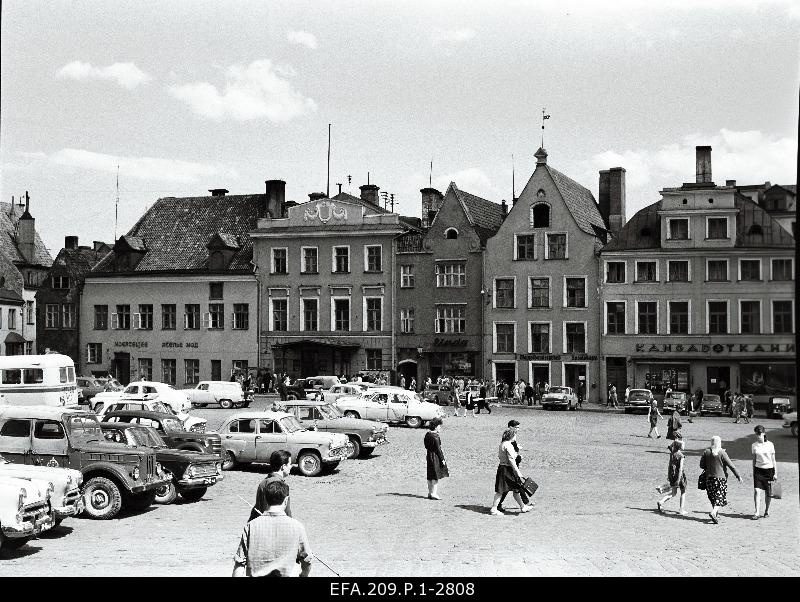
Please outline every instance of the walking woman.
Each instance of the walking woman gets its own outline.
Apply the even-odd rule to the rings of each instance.
[[[682,423],[680,419],[680,414],[676,406],[668,421],[666,439],[674,440],[682,438],[681,430],[682,426]]]
[[[741,483],[742,479],[725,451],[721,446],[721,437],[713,436],[710,448],[705,449],[701,458],[700,467],[705,472],[706,492],[712,507],[709,516],[714,524],[720,524],[717,515],[719,508],[727,505],[727,484],[728,468],[732,471],[737,480]]]
[[[520,494],[520,489],[524,478],[519,469],[516,462],[517,453],[513,446],[516,436],[516,430],[508,427],[503,433],[498,453],[499,463],[496,474],[495,485],[495,495],[490,511],[490,515],[503,515],[497,507],[503,494],[510,491],[519,505],[521,514],[530,511],[534,506],[523,503]]]
[[[663,420],[663,417],[658,410],[657,401],[651,395],[650,404],[648,411],[648,416],[650,427],[647,437],[652,439],[652,434],[655,433],[658,440],[662,436],[658,433],[657,422],[659,418]]]
[[[443,421],[437,417],[429,422],[429,432],[425,433],[424,444],[426,451],[427,477],[428,485],[428,499],[437,500],[441,499],[438,494],[438,480],[449,476],[448,468],[441,448],[440,431]]]
[[[687,478],[684,469],[685,458],[683,453],[684,443],[679,433],[677,437],[669,447],[670,455],[668,470],[668,478],[671,488],[671,492],[666,495],[657,502],[658,511],[663,513],[663,504],[677,495],[680,489],[679,513],[686,516],[688,513],[685,509],[685,503],[687,482]]]
[[[765,509],[763,517],[769,517],[769,511],[771,499],[769,495],[770,483],[777,480],[777,464],[775,458],[775,449],[773,443],[767,440],[764,427],[758,424],[754,430],[758,440],[752,444],[751,449],[753,457],[754,499],[754,511],[753,520],[759,520],[759,508],[762,495],[765,499]]]

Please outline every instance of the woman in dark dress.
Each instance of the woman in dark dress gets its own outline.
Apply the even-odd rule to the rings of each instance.
[[[441,428],[442,422],[441,418],[435,418],[429,422],[429,432],[425,434],[424,440],[424,444],[426,451],[426,455],[428,490],[428,499],[440,500],[438,493],[438,481],[443,478],[449,476],[449,472],[441,447],[441,442],[439,433]]]

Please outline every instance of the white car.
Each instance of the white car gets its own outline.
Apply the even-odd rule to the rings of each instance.
[[[363,395],[370,387],[365,383],[345,383],[343,384],[335,384],[328,389],[323,391],[323,398],[326,403],[333,403],[339,398],[344,396],[359,397]]]
[[[187,396],[194,407],[205,407],[210,404],[218,404],[224,409],[229,409],[232,407],[247,407],[251,401],[246,399],[241,387],[238,382],[226,381],[200,381],[196,387],[191,389],[184,389],[180,391]]]
[[[157,398],[155,399],[142,399],[138,400],[128,399],[105,400],[100,404],[95,404],[95,413],[100,421],[106,420],[105,416],[112,412],[130,410],[147,411],[151,411],[169,414],[174,414],[181,422],[185,431],[204,433],[206,428],[207,421],[206,419],[191,415],[186,412],[180,412],[176,413]]]
[[[10,476],[0,476],[0,551],[7,549],[17,549],[24,545],[28,540],[53,526],[54,522],[50,511],[51,495],[54,487],[51,482],[38,479],[22,478]]]
[[[83,475],[79,470],[54,466],[38,466],[12,463],[7,461],[0,455],[0,477],[11,477],[33,479],[52,482],[53,488],[50,501],[54,522],[56,526],[65,518],[79,515],[84,509],[84,502],[80,491],[83,480]]]
[[[134,400],[138,401],[147,400],[157,400],[170,407],[174,413],[187,412],[192,406],[190,400],[184,393],[165,383],[150,381],[137,381],[129,384],[121,391],[105,391],[94,396],[92,402],[92,407],[96,414],[107,401]]]
[[[392,423],[400,423],[405,422],[409,427],[418,428],[436,417],[443,418],[447,415],[438,405],[423,401],[417,393],[398,387],[375,387],[368,390],[362,397],[350,397],[344,396],[337,399],[334,404],[344,412],[345,416]]]
[[[577,409],[577,396],[571,387],[561,386],[551,386],[549,390],[542,397],[542,408],[545,409],[561,408],[571,410]]]
[[[782,415],[784,421],[783,428],[787,428],[791,429],[791,433],[794,437],[798,437],[798,428],[797,411],[793,411],[795,412],[786,413]]]

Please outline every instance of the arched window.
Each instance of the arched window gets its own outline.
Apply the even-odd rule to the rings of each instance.
[[[457,239],[458,237],[458,231],[454,228],[448,228],[445,232],[446,239]]]
[[[763,231],[762,227],[758,224],[752,224],[748,230],[748,234],[755,235],[763,235]]]
[[[548,204],[544,203],[538,203],[532,207],[531,214],[531,220],[533,228],[546,228],[550,226],[550,208]]]

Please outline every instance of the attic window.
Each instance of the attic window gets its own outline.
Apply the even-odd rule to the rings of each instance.
[[[752,224],[748,231],[748,234],[753,235],[763,235],[763,231],[762,227],[758,224]]]
[[[534,228],[546,228],[550,226],[550,208],[548,204],[544,203],[538,203],[531,208],[531,223]]]
[[[709,198],[708,200],[709,204],[713,204],[714,200],[713,198]]]
[[[640,236],[643,237],[648,237],[652,236],[652,231],[650,227],[644,226],[640,231]]]
[[[445,235],[446,239],[457,239],[458,237],[458,231],[454,228],[449,228],[445,231]]]
[[[688,204],[688,201],[685,197],[682,201],[683,206],[684,205]]]

